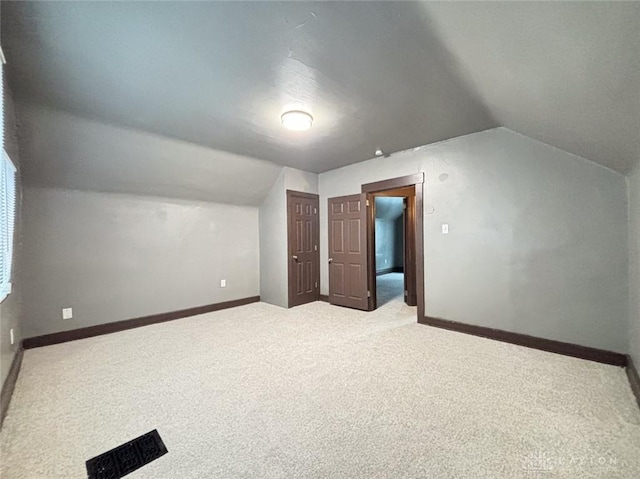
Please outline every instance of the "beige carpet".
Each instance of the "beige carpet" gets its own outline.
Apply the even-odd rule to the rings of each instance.
[[[84,461],[157,427],[170,453],[127,477],[148,478],[629,478],[640,478],[640,414],[622,369],[423,326],[415,323],[414,311],[396,299],[371,314],[316,303],[285,311],[262,303],[90,339],[27,351],[14,397],[2,431],[0,478],[86,478]]]

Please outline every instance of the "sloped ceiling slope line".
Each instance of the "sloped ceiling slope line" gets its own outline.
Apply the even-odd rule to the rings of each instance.
[[[475,91],[500,125],[563,150],[594,161],[622,173],[628,173],[640,156],[640,2],[428,2],[423,5],[437,36],[459,66],[466,83]]]
[[[117,193],[124,193],[249,206],[259,206],[283,167],[267,161],[250,158],[152,134],[91,121],[63,112],[20,102],[17,107],[20,120],[19,137],[21,151],[23,179],[26,185]]]
[[[70,112],[74,115],[313,172],[324,172],[371,158],[377,148],[390,153],[502,126],[626,174],[640,155],[640,2],[2,2],[2,35],[12,87],[17,98]],[[303,135],[283,130],[279,117],[285,107],[308,108],[314,116],[314,127]]]
[[[104,122],[139,129],[312,172],[326,171],[371,158],[377,148],[393,152],[498,126],[488,110],[451,67],[455,65],[425,22],[425,12],[414,2],[3,2],[2,31],[17,97]],[[315,119],[312,130],[304,134],[283,130],[279,116],[288,108],[309,109]]]

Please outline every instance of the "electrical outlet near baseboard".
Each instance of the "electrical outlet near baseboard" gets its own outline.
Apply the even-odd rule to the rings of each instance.
[[[64,320],[68,320],[73,318],[73,315],[72,308],[63,308],[62,311],[62,319]]]

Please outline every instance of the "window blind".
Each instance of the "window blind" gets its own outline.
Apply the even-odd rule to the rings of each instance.
[[[0,302],[11,292],[11,279],[15,217],[16,189],[16,169],[4,148],[5,144],[5,110],[4,81],[4,65],[2,65],[2,73],[0,79],[0,96],[1,100],[0,123],[0,150],[2,153],[0,168]]]
[[[15,167],[4,150],[3,151],[2,165],[0,168],[0,241],[0,272],[1,276],[0,289],[0,301],[4,299],[11,291],[11,277],[13,253],[13,247],[15,216]]]

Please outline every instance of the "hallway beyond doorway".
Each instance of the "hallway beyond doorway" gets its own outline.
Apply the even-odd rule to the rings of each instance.
[[[376,277],[377,295],[377,305],[379,307],[395,299],[403,300],[404,286],[404,273],[393,272],[378,276]]]

